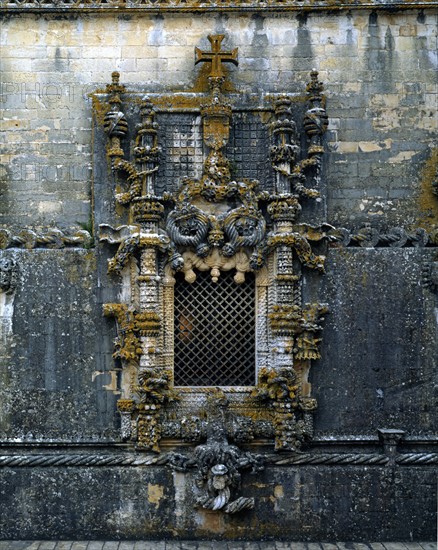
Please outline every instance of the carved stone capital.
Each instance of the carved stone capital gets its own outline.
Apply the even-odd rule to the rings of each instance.
[[[287,221],[292,223],[295,221],[301,210],[301,206],[299,202],[297,197],[292,196],[284,197],[278,196],[269,204],[268,208],[268,212],[272,219],[277,222],[280,221]]]
[[[119,412],[122,413],[131,413],[134,411],[135,407],[135,403],[133,399],[119,399],[117,402],[117,407]]]
[[[154,197],[149,197],[138,197],[133,200],[132,205],[132,211],[134,222],[141,223],[155,221],[159,221],[163,217],[164,213],[164,205],[158,200]]]

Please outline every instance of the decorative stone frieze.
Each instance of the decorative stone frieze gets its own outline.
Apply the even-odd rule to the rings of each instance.
[[[345,228],[334,228],[325,224],[323,236],[330,242],[332,247],[360,247],[364,248],[387,247],[393,248],[412,247],[421,248],[427,246],[437,246],[437,230],[428,232],[423,228],[419,228],[409,231],[401,227],[395,227],[390,229],[386,232],[381,231],[370,224],[366,224],[358,230],[352,230]]]
[[[379,2],[375,0],[361,1],[346,0],[334,2],[330,0],[305,0],[301,3],[294,0],[221,0],[220,4],[209,0],[89,0],[77,0],[73,2],[69,0],[51,0],[43,2],[39,0],[3,0],[0,7],[1,11],[52,12],[80,11],[100,13],[125,10],[131,13],[144,11],[153,14],[164,12],[197,13],[204,12],[208,13],[217,11],[226,12],[232,12],[240,10],[248,10],[255,12],[296,11],[370,9],[378,10],[383,9],[410,9],[412,5],[401,0],[394,2]],[[423,0],[414,5],[418,8],[432,7],[436,5],[435,0]]]
[[[15,248],[23,248],[27,249],[42,248],[61,249],[66,247],[89,248],[93,245],[93,239],[89,231],[81,229],[66,231],[55,228],[51,228],[43,230],[36,230],[25,228],[18,231],[12,229],[0,228],[0,249]]]

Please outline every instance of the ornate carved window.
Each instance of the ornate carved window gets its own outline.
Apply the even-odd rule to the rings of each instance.
[[[322,136],[327,126],[322,85],[313,71],[307,90],[307,112],[303,111],[301,98],[279,95],[263,98],[232,96],[233,109],[225,96],[225,62],[237,65],[237,50],[222,51],[222,35],[210,36],[211,51],[196,50],[196,61],[212,64],[204,92],[167,95],[152,94],[146,99],[120,85],[117,72],[105,93],[95,94],[97,121],[103,115],[103,129],[109,141],[107,150],[112,176],[96,185],[95,199],[104,202],[101,189],[114,188],[117,208],[113,214],[119,227],[100,224],[100,240],[120,244],[109,264],[109,273],[121,275],[124,281],[123,303],[106,305],[103,313],[116,317],[118,329],[114,358],[121,363],[121,398],[117,401],[122,421],[122,437],[141,450],[160,452],[161,441],[201,443],[192,459],[170,457],[181,467],[195,463],[199,455],[209,462],[198,465],[205,481],[224,485],[216,496],[201,495],[197,501],[205,508],[233,513],[251,506],[251,499],[230,500],[230,489],[238,487],[238,468],[258,462],[232,444],[272,440],[276,450],[297,451],[312,435],[312,414],[317,404],[310,396],[308,377],[311,360],[319,358],[318,342],[325,305],[302,300],[304,295],[312,297],[313,282],[303,293],[303,282],[324,269],[324,256],[314,254],[311,243],[324,240],[326,228],[297,222],[304,201],[319,198],[318,186],[322,153]],[[302,151],[296,123],[304,129],[306,144]]]

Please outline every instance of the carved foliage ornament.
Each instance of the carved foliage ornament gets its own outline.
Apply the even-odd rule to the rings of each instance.
[[[6,294],[13,294],[17,286],[19,274],[17,261],[12,258],[6,257],[2,257],[0,260],[0,292],[4,292]]]
[[[108,225],[101,225],[101,241],[119,244],[119,250],[109,262],[109,272],[131,274],[131,303],[106,304],[103,314],[116,318],[118,330],[114,357],[122,366],[121,400],[117,403],[122,420],[122,437],[135,443],[137,449],[159,451],[161,437],[200,442],[191,455],[173,455],[172,466],[183,470],[196,469],[197,504],[203,508],[231,513],[254,507],[253,499],[239,496],[240,471],[262,467],[262,459],[239,450],[238,443],[268,436],[274,440],[276,450],[298,451],[312,437],[312,414],[316,407],[307,378],[311,360],[318,359],[321,325],[327,306],[318,303],[302,304],[301,292],[303,269],[324,272],[324,256],[314,253],[312,243],[324,240],[333,229],[326,225],[315,227],[297,222],[304,200],[319,199],[319,183],[324,133],[327,127],[324,96],[317,72],[313,70],[307,90],[308,107],[302,125],[307,137],[307,151],[301,151],[290,96],[278,96],[269,108],[271,145],[265,153],[272,165],[275,192],[267,193],[255,179],[231,177],[230,162],[225,153],[234,113],[223,92],[226,75],[222,63],[238,65],[238,49],[222,50],[223,35],[209,36],[211,51],[195,50],[195,63],[210,63],[208,101],[199,107],[206,153],[201,177],[184,177],[175,193],[156,194],[156,178],[161,159],[160,134],[152,101],[146,98],[140,106],[140,121],[131,148],[131,161],[125,155],[129,123],[123,111],[123,101],[128,93],[115,72],[106,90],[107,107],[103,127],[108,139],[107,156],[122,188],[115,194],[116,202],[129,210],[129,224],[114,228]],[[188,394],[173,387],[173,288],[177,271],[183,273],[186,283],[195,284],[198,271],[209,271],[213,282],[220,285],[222,271],[234,271],[235,284],[243,283],[246,273],[255,272],[258,289],[258,314],[259,368],[257,385],[242,394],[256,413],[236,415],[225,394],[233,388],[211,394],[207,399],[203,417],[186,415]],[[165,413],[179,399],[182,413],[173,407],[174,421]],[[165,262],[164,278],[159,267]]]
[[[241,481],[241,472],[247,470],[256,473],[264,468],[264,462],[263,457],[250,452],[244,452],[238,446],[229,444],[224,422],[227,412],[229,403],[224,393],[217,389],[211,391],[207,398],[206,410],[208,411],[208,420],[206,424],[206,442],[194,448],[193,454],[188,456],[177,453],[172,453],[168,462],[177,470],[184,471],[195,470],[195,484],[196,504],[203,508],[211,510],[220,510],[230,515],[246,509],[254,509],[254,498],[239,496]]]

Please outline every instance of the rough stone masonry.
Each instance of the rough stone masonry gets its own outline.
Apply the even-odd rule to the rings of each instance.
[[[125,540],[156,539],[328,541],[333,540],[432,540],[436,529],[438,273],[437,118],[437,13],[434,1],[377,3],[267,1],[263,2],[128,2],[15,1],[2,3],[2,120],[0,252],[0,506],[1,539]],[[177,334],[167,297],[191,261],[204,260],[180,244],[185,236],[176,194],[183,177],[191,178],[190,205],[210,215],[210,251],[201,269],[218,269],[220,281],[227,268],[207,263],[226,246],[213,238],[228,229],[217,212],[226,212],[221,194],[231,181],[260,180],[245,214],[247,238],[266,222],[266,263],[260,270],[245,267],[241,273],[256,273],[257,343],[254,387],[219,389],[213,409],[200,407],[192,387],[177,389],[179,404],[165,403],[156,415],[145,408],[172,397],[172,382],[147,369],[173,366],[172,350],[159,347]],[[108,159],[115,134],[104,130],[111,103],[111,72],[120,72],[120,107],[129,130],[119,138],[124,160],[134,163],[137,133],[145,95],[153,107],[160,153],[154,193],[140,195],[163,205],[163,217],[172,212],[180,225],[170,244],[186,263],[180,274],[167,271],[166,220],[140,222],[115,196],[132,191],[128,177],[120,175]],[[321,135],[321,162],[316,175],[318,200],[296,196],[311,185],[312,138],[303,129],[310,103],[306,87],[314,69],[323,83],[328,127]],[[223,35],[223,51],[238,51],[238,66],[224,64],[225,81],[209,88],[210,63],[195,66],[195,48],[210,52],[209,36]],[[286,94],[294,124],[295,157],[272,164],[273,123],[283,120],[279,105]],[[207,182],[204,164],[213,149],[228,159],[230,177],[216,182],[210,203],[191,189]],[[206,143],[207,127],[218,122],[207,108],[210,95],[222,108],[220,129],[228,128],[227,146]],[[127,234],[139,243],[120,275],[106,271]],[[152,243],[142,223],[161,237],[151,278],[141,247]],[[133,316],[124,324],[103,316],[104,304],[125,304]],[[303,396],[318,408],[294,417],[280,414],[282,404],[303,407]],[[126,334],[142,344],[130,359],[117,353],[116,339],[127,352]],[[311,370],[304,368],[297,357],[299,344],[313,351]],[[301,263],[325,255],[325,275]],[[328,305],[323,322],[309,316],[314,303]],[[201,480],[192,464],[206,466],[210,454],[216,461]],[[152,448],[152,420],[160,426],[159,452]],[[146,296],[155,296],[156,317],[137,315],[149,312]],[[266,397],[262,408],[248,407],[252,394]],[[252,238],[248,255],[265,241]],[[120,402],[130,388],[134,405]],[[101,224],[110,224],[118,233],[102,233]],[[157,282],[156,295],[139,291]],[[227,208],[241,208],[236,193]],[[146,432],[145,449],[134,437]],[[136,170],[151,170],[146,159]],[[234,501],[235,514],[223,511]],[[268,211],[273,196],[278,207]]]

